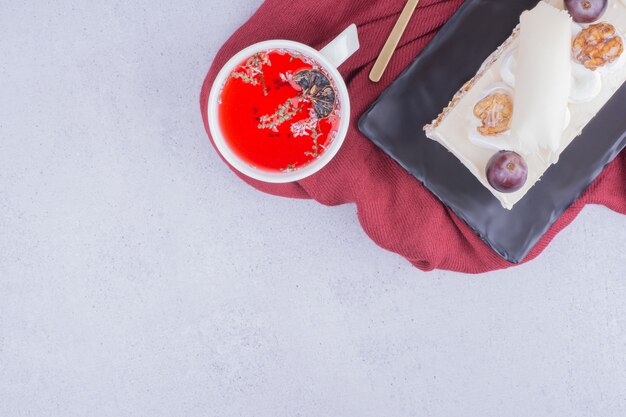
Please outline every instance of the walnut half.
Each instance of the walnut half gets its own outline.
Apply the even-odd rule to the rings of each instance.
[[[513,101],[510,95],[505,92],[495,92],[480,100],[475,106],[473,112],[476,117],[482,122],[482,125],[477,127],[478,132],[482,135],[487,136],[492,136],[500,134],[510,129],[513,111]]]
[[[572,49],[573,55],[576,60],[590,70],[595,70],[600,67],[604,66],[613,62],[623,53],[624,49],[622,38],[617,32],[615,27],[608,23],[598,23],[589,26],[581,31],[574,39]]]

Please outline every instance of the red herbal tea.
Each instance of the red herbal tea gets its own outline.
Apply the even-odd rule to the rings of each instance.
[[[321,156],[337,134],[341,110],[336,88],[331,77],[319,63],[297,51],[285,49],[273,49],[254,54],[236,67],[227,79],[221,91],[218,109],[218,116],[221,130],[228,145],[237,156],[251,166],[270,172],[293,171],[304,167]]]

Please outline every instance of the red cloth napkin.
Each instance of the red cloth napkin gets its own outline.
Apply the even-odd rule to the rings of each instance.
[[[360,133],[357,128],[357,120],[381,93],[419,53],[464,1],[460,0],[422,0],[381,82],[375,85],[369,81],[368,75],[375,59],[405,4],[405,0],[266,0],[253,17],[232,36],[218,53],[202,87],[200,101],[205,127],[208,133],[207,102],[212,82],[225,62],[241,49],[259,41],[274,39],[288,39],[298,41],[319,49],[331,40],[351,23],[357,23],[362,48],[340,68],[350,92],[352,108],[352,123],[343,147],[331,163],[317,174],[297,183],[283,185],[265,184],[238,174],[244,181],[263,192],[291,198],[314,199],[326,205],[356,204],[360,221],[365,232],[381,247],[404,256],[416,267],[423,270],[443,269],[469,273],[477,273],[506,268],[512,265],[501,258],[476,236],[471,229],[416,180]],[[558,220],[525,260],[534,259],[543,251],[556,234],[572,222],[586,204],[601,204],[626,215],[626,155],[624,151],[603,173],[575,204]]]

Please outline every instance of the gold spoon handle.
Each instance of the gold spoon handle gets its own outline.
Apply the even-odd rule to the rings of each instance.
[[[386,69],[413,14],[420,0],[408,0],[385,44],[381,52],[370,73],[369,77],[372,82],[379,82]]]

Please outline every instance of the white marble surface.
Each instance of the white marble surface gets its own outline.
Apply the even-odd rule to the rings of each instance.
[[[353,206],[328,208],[309,202],[284,200],[261,194],[244,185],[221,163],[207,141],[198,111],[198,91],[217,48],[256,8],[260,0],[86,2],[61,0],[50,2],[0,0],[0,416],[221,416],[289,417],[298,416],[560,416],[621,417],[626,415],[626,262],[626,217],[592,206],[534,262],[510,271],[477,277],[441,272],[426,274],[413,269],[402,258],[378,249],[360,230]]]

